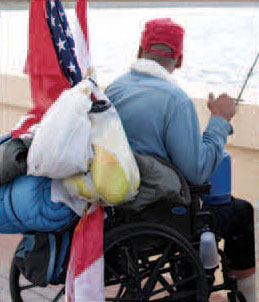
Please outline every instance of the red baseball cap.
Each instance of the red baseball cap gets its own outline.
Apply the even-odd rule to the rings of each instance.
[[[183,48],[183,41],[184,29],[179,25],[175,23],[169,18],[156,19],[146,22],[144,30],[142,33],[141,42],[141,46],[145,51],[156,54],[160,56],[170,57],[174,58],[178,58],[182,54]],[[172,48],[173,52],[174,53],[170,53],[163,51],[151,49],[151,44],[164,44]]]

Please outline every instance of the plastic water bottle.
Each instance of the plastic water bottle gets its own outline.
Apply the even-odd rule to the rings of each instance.
[[[207,232],[202,233],[200,239],[200,246],[199,253],[201,261],[203,265],[204,269],[212,269],[218,266],[219,264],[219,257],[215,236],[215,234],[209,231],[205,231]]]

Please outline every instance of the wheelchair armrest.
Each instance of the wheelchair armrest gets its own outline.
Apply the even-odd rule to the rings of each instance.
[[[209,194],[211,187],[211,183],[207,182],[204,183],[200,185],[195,185],[189,184],[189,188],[191,195],[195,194],[199,195],[204,194]]]

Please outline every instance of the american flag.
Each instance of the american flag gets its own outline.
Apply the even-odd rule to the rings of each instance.
[[[103,208],[99,206],[100,207],[91,206],[86,217],[81,218],[74,232],[72,245],[70,253],[70,259],[66,279],[66,293],[65,302],[105,302],[104,277],[104,268],[103,245],[103,220],[104,215]]]
[[[63,90],[75,85],[82,80],[82,70],[86,78],[85,71],[90,69],[87,23],[87,4],[86,0],[77,0],[76,7],[76,20],[77,30],[76,34],[84,37],[79,40],[75,50],[75,44],[61,1],[57,0],[31,0],[30,5],[29,28],[29,38],[27,60],[25,66],[25,72],[30,76],[31,93],[33,104],[33,109],[28,112],[21,120],[12,132],[12,137],[17,137],[30,131],[35,124],[39,123],[43,115],[58,97]],[[76,54],[77,48],[79,56],[77,60]],[[80,26],[82,24],[85,28]]]
[[[76,46],[62,5],[59,0],[31,0],[30,6],[29,29],[29,43],[27,60],[25,68],[25,72],[29,74],[30,79],[33,107],[21,121],[14,131],[12,131],[12,136],[15,137],[22,135],[31,131],[34,126],[39,123],[42,117],[47,110],[55,101],[63,90],[71,87],[82,81],[82,73],[85,78],[91,69],[89,50],[87,23],[87,0],[77,0],[76,7],[76,34],[78,38]],[[96,301],[100,302],[104,301],[104,271],[103,248],[103,209],[100,207],[92,207],[90,212],[83,218],[80,221],[74,236],[71,249],[71,255],[68,268],[66,284],[66,301],[71,302],[91,302]],[[96,99],[93,93],[92,100]]]
[[[62,5],[60,1],[53,1],[47,0],[46,4],[47,14],[47,19],[49,27],[53,42],[60,65],[63,71],[69,82],[72,87],[78,83],[82,80],[82,76],[81,72],[75,53],[75,44],[72,33],[70,28]]]

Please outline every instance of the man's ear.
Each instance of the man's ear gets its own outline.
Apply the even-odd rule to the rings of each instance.
[[[141,58],[143,53],[143,48],[140,46],[138,51],[137,58]]]
[[[183,55],[181,54],[176,63],[175,68],[181,68],[183,59]]]

